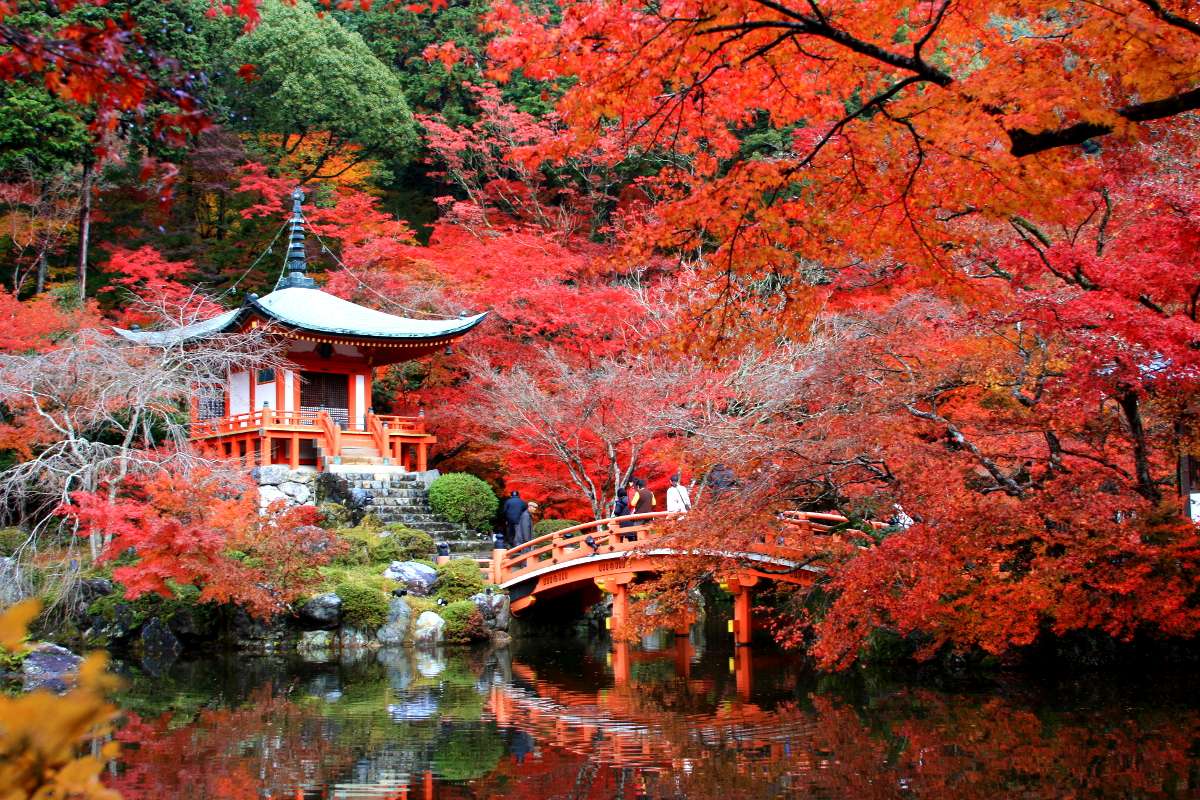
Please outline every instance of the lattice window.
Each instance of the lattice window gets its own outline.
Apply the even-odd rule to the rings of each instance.
[[[216,386],[208,386],[199,388],[197,400],[197,419],[201,421],[220,418],[225,415],[225,401],[223,389]]]
[[[337,374],[310,372],[301,372],[301,412],[314,415],[322,410],[327,411],[333,420],[343,429],[347,428],[349,423],[348,392],[349,377],[344,374]]]

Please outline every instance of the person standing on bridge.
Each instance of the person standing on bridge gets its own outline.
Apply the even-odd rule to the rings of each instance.
[[[520,497],[519,492],[514,490],[504,502],[503,507],[503,513],[505,520],[505,541],[510,548],[514,545],[517,532],[517,528],[522,516],[527,510],[527,503]]]
[[[644,480],[640,478],[636,480],[636,491],[632,502],[634,513],[637,514],[649,513],[655,510],[656,503],[656,499],[653,492],[648,488]]]
[[[537,502],[529,502],[526,507],[522,512],[517,524],[515,537],[514,546],[519,546],[531,541],[533,522],[532,517],[538,508]]]
[[[666,511],[673,513],[685,513],[690,511],[690,498],[687,487],[681,485],[681,477],[678,473],[671,476],[670,481],[671,485],[666,492]]]

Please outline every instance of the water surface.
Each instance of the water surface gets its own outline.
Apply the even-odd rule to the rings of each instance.
[[[662,637],[612,651],[608,643],[517,644],[500,650],[368,653],[329,664],[242,657],[177,664],[157,676],[130,667],[130,685],[120,700],[129,717],[120,735],[127,747],[109,782],[129,799],[225,800],[259,798],[629,798],[929,798],[1200,797],[1200,709],[1191,675],[1077,676],[1034,684],[1027,678],[1002,678],[984,687],[945,689],[862,674],[822,679],[797,659],[761,650],[735,652],[721,639],[706,647],[701,639]]]

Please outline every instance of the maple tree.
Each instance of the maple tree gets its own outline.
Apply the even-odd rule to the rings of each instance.
[[[320,516],[313,506],[286,508],[281,501],[260,515],[256,488],[247,474],[196,467],[188,470],[164,469],[131,483],[117,499],[100,492],[75,492],[60,512],[79,522],[81,535],[97,535],[107,543],[99,559],[108,561],[128,552],[136,553],[134,563],[115,567],[112,577],[123,584],[128,600],[152,592],[171,598],[171,583],[200,586],[200,601],[243,606],[252,615],[266,618],[283,612],[293,600],[307,596],[322,579],[316,569],[338,553],[337,538],[318,524]]]

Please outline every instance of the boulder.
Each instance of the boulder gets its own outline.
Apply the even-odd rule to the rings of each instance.
[[[0,608],[19,602],[29,596],[29,588],[28,583],[17,559],[10,557],[0,557]]]
[[[259,503],[261,507],[265,508],[269,506],[273,503],[280,500],[290,504],[290,498],[281,491],[277,486],[269,485],[264,485],[259,487]]]
[[[65,691],[74,678],[82,658],[63,647],[48,643],[37,643],[22,662],[23,688],[29,690],[44,688],[52,691]]]
[[[324,657],[328,655],[336,643],[335,634],[325,630],[315,630],[302,633],[297,643],[297,650],[302,656],[317,657]]]
[[[418,596],[427,596],[432,590],[437,580],[436,570],[428,565],[413,561],[393,561],[384,572],[384,577],[402,583],[409,593]]]
[[[417,618],[414,633],[414,643],[423,646],[431,646],[439,644],[443,641],[443,634],[446,623],[442,617],[434,612],[426,611]]]
[[[336,628],[340,622],[342,601],[340,597],[333,591],[315,596],[306,602],[297,612],[301,626],[306,630],[330,630]]]
[[[373,638],[368,633],[354,628],[344,627],[341,632],[340,644],[343,651],[360,651],[369,648],[373,643]]]
[[[262,653],[272,653],[280,650],[292,634],[287,624],[288,618],[282,615],[266,620],[254,619],[241,608],[234,610],[233,621],[233,629],[237,646],[244,650]]]
[[[412,614],[411,608],[402,597],[392,597],[389,603],[388,618],[387,623],[376,633],[380,644],[386,647],[393,647],[402,645],[407,634]]]
[[[510,618],[509,598],[506,593],[489,594],[485,593],[478,593],[470,598],[480,611],[486,625],[491,630],[507,631]]]
[[[506,631],[500,630],[493,630],[491,636],[492,644],[497,647],[506,647],[511,643],[512,639],[510,635]]]
[[[279,484],[278,487],[283,494],[294,500],[296,504],[307,504],[312,496],[312,493],[308,486],[303,483],[288,481]]]
[[[141,629],[139,640],[142,658],[141,665],[144,671],[151,675],[161,675],[178,657],[182,649],[179,641],[169,628],[157,617],[152,617]]]
[[[260,486],[277,486],[291,478],[291,470],[285,465],[264,465],[253,469],[251,473],[254,478]]]

